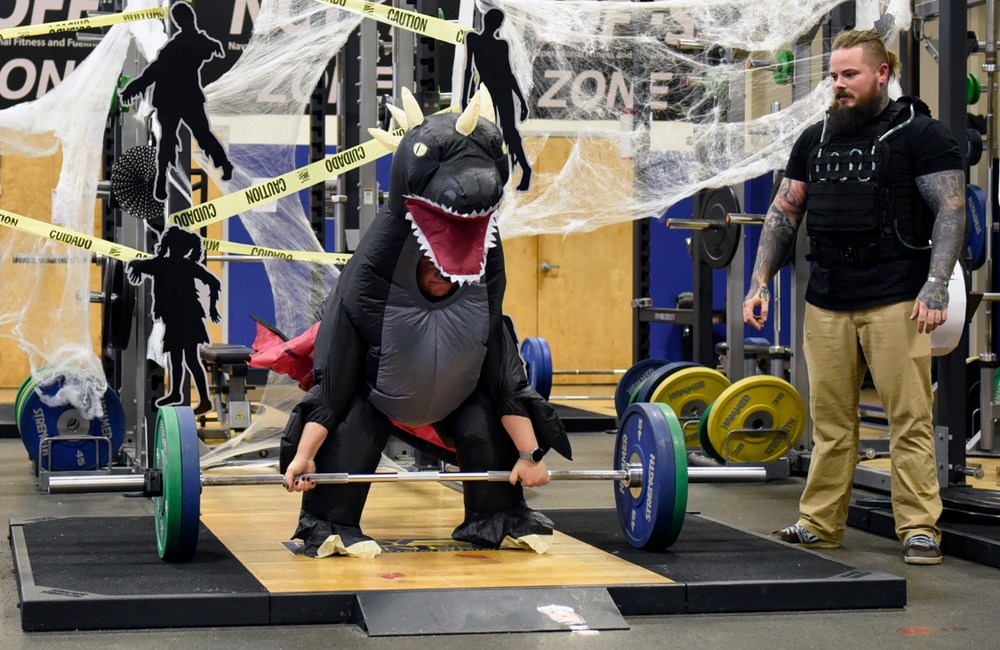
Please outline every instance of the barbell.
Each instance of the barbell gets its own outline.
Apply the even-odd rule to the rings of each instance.
[[[688,482],[742,482],[766,480],[766,470],[761,467],[688,467],[684,435],[676,415],[667,405],[643,403],[629,406],[619,427],[612,470],[561,470],[548,472],[551,480],[614,480],[616,507],[625,536],[634,548],[660,550],[672,545],[680,533],[686,511]],[[158,554],[166,561],[190,561],[197,549],[200,526],[200,494],[204,486],[282,485],[282,475],[207,476],[200,472],[198,430],[191,407],[162,407],[156,417],[152,468],[126,475],[50,476],[48,483],[49,493],[120,492],[140,491],[153,499]],[[406,472],[363,474],[311,474],[315,482],[336,484],[392,482],[508,481],[509,470],[482,472]]]

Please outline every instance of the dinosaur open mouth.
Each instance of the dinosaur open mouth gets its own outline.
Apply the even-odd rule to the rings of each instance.
[[[496,245],[497,226],[494,216],[495,206],[483,211],[467,214],[458,214],[440,205],[417,196],[407,196],[405,202],[408,210],[407,219],[411,222],[414,233],[417,237],[421,248],[431,259],[438,270],[450,280],[462,284],[478,281],[485,271],[487,250]]]

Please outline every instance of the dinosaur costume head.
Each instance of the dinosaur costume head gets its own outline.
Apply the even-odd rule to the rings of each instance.
[[[404,215],[423,252],[445,277],[461,285],[480,280],[485,270],[488,249],[495,245],[497,225],[494,213],[500,203],[509,174],[509,165],[500,130],[492,122],[494,109],[482,90],[462,115],[448,113],[424,117],[412,95],[403,90],[404,110],[389,107],[398,122],[407,132],[399,139],[383,131],[371,130],[372,135],[395,151],[392,165],[389,215]]]

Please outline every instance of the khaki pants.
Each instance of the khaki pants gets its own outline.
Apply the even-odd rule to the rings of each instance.
[[[918,334],[916,322],[909,319],[913,305],[912,301],[853,312],[830,312],[811,305],[806,305],[804,354],[808,365],[811,411],[814,421],[812,456],[805,490],[801,496],[799,524],[822,539],[842,544],[859,448],[859,399],[866,368],[870,370],[890,424],[891,493],[897,536],[903,541],[918,533],[927,534],[940,543],[940,531],[936,525],[942,509],[937,479],[933,430],[930,334]]]

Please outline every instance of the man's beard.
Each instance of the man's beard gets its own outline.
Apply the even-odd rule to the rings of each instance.
[[[881,112],[883,99],[880,93],[876,91],[864,96],[859,96],[857,103],[854,107],[842,106],[836,98],[830,108],[827,123],[827,127],[832,135],[854,135],[860,132],[863,127]]]

